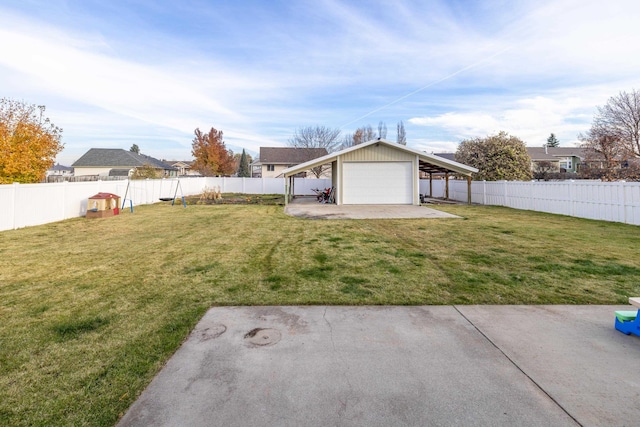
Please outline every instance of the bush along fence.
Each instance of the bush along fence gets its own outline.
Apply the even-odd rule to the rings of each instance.
[[[178,195],[190,196],[200,194],[206,189],[219,189],[223,193],[268,194],[284,194],[285,181],[281,178],[227,178],[194,177],[171,179],[70,182],[29,184],[17,184],[0,185],[0,231],[44,224],[86,215],[88,198],[100,192],[112,193],[124,198],[127,191],[125,207],[156,203],[162,198],[173,197],[179,179],[181,190]],[[297,178],[295,185],[296,195],[315,195],[312,189],[330,187],[332,182],[328,179],[311,179]]]
[[[636,225],[640,225],[640,182],[607,182],[578,180],[578,181],[523,182],[517,181],[472,181],[472,203],[487,205],[493,205],[558,214],[590,219],[618,222]],[[449,180],[449,199],[463,202],[467,202],[467,180]],[[433,197],[444,198],[446,189],[444,180],[433,180]],[[420,181],[420,193],[429,195],[429,181]]]

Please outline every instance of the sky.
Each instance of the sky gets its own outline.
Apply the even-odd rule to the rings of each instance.
[[[388,140],[395,140],[397,123],[403,121],[409,147],[431,153],[454,152],[460,141],[506,131],[533,146],[542,146],[553,132],[564,147],[576,145],[580,133],[588,131],[597,108],[622,91],[640,89],[640,33],[637,29],[640,0],[483,0],[406,0],[382,1],[290,0],[108,0],[0,0],[0,96],[46,107],[46,115],[63,130],[64,149],[55,161],[69,166],[90,148],[129,148],[136,143],[143,153],[161,159],[190,160],[194,130],[222,129],[227,148],[256,155],[260,146],[285,146],[298,128],[320,125],[339,129],[346,135],[363,126],[386,123]]]

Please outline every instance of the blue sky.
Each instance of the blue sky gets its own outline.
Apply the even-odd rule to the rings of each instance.
[[[552,131],[564,147],[577,143],[577,133],[587,131],[597,107],[622,90],[640,89],[640,33],[637,29],[640,1],[632,0],[413,1],[407,0],[381,1],[242,1],[0,0],[0,96],[47,106],[47,114],[63,131],[64,150],[56,160],[68,166],[91,147],[128,149],[136,143],[145,154],[167,159],[189,159],[194,128],[223,130],[228,148],[257,153],[260,146],[284,146],[296,128],[318,125],[340,128],[347,134],[364,125],[386,121],[389,139],[394,140],[396,123],[404,122],[409,146],[429,152],[454,151],[461,140],[506,130],[532,146],[541,146]]]

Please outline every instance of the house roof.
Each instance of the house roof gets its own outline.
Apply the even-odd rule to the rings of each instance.
[[[328,163],[335,161],[338,156],[370,146],[374,144],[384,144],[399,150],[414,154],[418,156],[420,165],[420,170],[429,173],[452,172],[468,175],[472,173],[478,172],[478,169],[441,157],[435,155],[431,155],[399,144],[382,139],[373,140],[341,150],[286,169],[282,172],[285,177]]]
[[[577,157],[581,159],[585,159],[585,153],[583,148],[577,147],[547,147],[546,152],[544,147],[526,147],[528,153],[532,160],[533,161],[557,161],[561,158],[570,157]],[[455,160],[455,153],[437,153],[436,156],[442,157],[451,160]]]
[[[324,148],[307,148],[285,147],[260,147],[259,160],[253,163],[256,164],[273,164],[296,165],[305,162],[327,155],[328,151]]]
[[[193,160],[189,161],[183,160],[164,160],[163,158],[162,162],[174,166],[190,167],[192,166],[194,162]]]
[[[152,157],[136,153],[122,149],[110,149],[92,148],[73,164],[72,167],[104,167],[123,168],[127,167],[131,168],[149,165],[157,169],[171,170],[175,170],[175,168],[159,160]]]
[[[581,159],[585,158],[584,148],[576,147],[527,147],[527,151],[533,161],[555,161],[562,157],[577,157]]]
[[[448,160],[455,161],[455,153],[434,153],[434,155],[441,157],[442,157]]]
[[[53,166],[48,170],[53,171],[73,171],[73,169],[74,168],[65,166],[58,164],[56,164]]]

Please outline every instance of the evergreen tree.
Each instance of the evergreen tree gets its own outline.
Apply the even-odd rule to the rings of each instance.
[[[239,177],[249,177],[251,176],[250,172],[248,159],[244,149],[243,149],[238,168],[237,175]]]
[[[559,141],[556,137],[554,133],[551,133],[547,140],[547,142],[546,146],[549,147],[557,147],[560,145]]]

